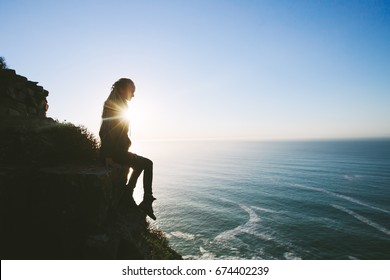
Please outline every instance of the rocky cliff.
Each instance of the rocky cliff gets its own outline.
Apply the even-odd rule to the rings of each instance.
[[[0,69],[0,117],[19,117],[24,116],[45,117],[48,106],[46,97],[48,96],[48,91],[46,90],[36,82],[29,81],[26,77],[22,76],[16,74],[15,70],[9,69]]]
[[[0,70],[0,226],[1,230],[0,245],[1,259],[181,259],[181,256],[170,248],[167,241],[161,232],[149,228],[145,215],[137,206],[125,186],[127,170],[123,168],[109,170],[99,164],[97,160],[98,144],[92,135],[84,128],[58,122],[46,117],[48,92],[38,85],[17,74],[12,70]]]

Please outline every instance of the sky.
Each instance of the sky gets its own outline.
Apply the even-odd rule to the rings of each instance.
[[[97,136],[101,120],[102,107],[113,83],[121,77],[131,78],[136,84],[135,98],[130,102],[131,140],[162,139],[322,139],[390,137],[390,1],[362,0],[350,1],[316,0],[298,1],[201,0],[85,1],[81,0],[45,1],[0,0],[0,56],[5,57],[8,67],[40,84],[49,91],[47,116],[85,126]]]

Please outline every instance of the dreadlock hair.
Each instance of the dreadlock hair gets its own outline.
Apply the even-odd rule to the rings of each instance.
[[[134,87],[135,87],[134,83],[131,79],[127,78],[121,78],[113,84],[111,90],[112,91],[122,88],[126,86],[131,85]]]
[[[111,101],[118,102],[118,100],[124,103],[124,101],[121,96],[120,98],[119,91],[120,89],[130,85],[134,87],[135,88],[134,82],[131,79],[127,78],[121,78],[112,85],[110,94],[107,100],[107,101]]]

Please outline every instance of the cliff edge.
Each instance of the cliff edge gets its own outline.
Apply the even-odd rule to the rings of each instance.
[[[16,74],[14,70],[0,70],[0,225],[1,229],[0,246],[1,259],[181,259],[180,255],[170,248],[162,232],[149,228],[145,214],[139,210],[131,196],[124,187],[127,175],[127,169],[108,169],[100,165],[97,160],[98,143],[85,128],[66,123],[60,123],[46,116],[48,106],[46,98],[49,93],[36,83]]]

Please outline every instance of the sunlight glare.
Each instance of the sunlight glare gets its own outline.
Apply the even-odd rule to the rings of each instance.
[[[141,139],[145,138],[145,132],[149,131],[153,129],[150,124],[150,114],[146,113],[151,110],[144,106],[147,106],[145,102],[137,99],[138,100],[132,100],[129,104],[128,110],[124,113],[124,117],[129,121],[129,130],[130,138],[133,144]],[[135,147],[132,147],[132,150],[136,153]]]
[[[130,122],[132,115],[131,116],[131,111],[128,107],[128,109],[122,111],[121,116],[123,118]]]

